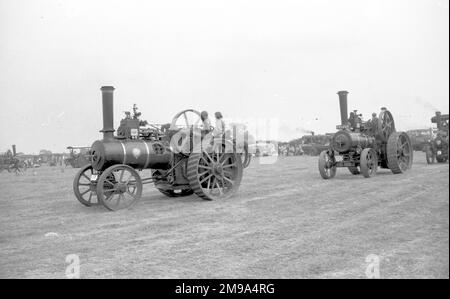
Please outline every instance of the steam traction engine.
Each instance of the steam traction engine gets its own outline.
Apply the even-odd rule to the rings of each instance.
[[[425,148],[426,155],[426,159],[428,164],[432,164],[436,161],[439,163],[444,163],[448,161],[449,141],[449,114],[442,115],[440,112],[436,112],[435,116],[431,118],[432,123],[436,123],[437,127],[436,137],[430,141]]]
[[[16,145],[12,145],[12,151],[8,150],[4,155],[0,156],[0,172],[2,172],[4,168],[5,169],[9,172],[13,172],[18,175],[19,174],[23,174],[23,173],[27,168],[27,164],[22,160],[18,158],[18,155],[16,151]]]
[[[382,108],[382,110],[378,117],[364,123],[356,111],[348,118],[347,91],[338,92],[340,104],[341,120],[341,125],[337,126],[338,131],[333,138],[329,149],[322,152],[319,157],[319,170],[323,179],[330,179],[335,176],[338,167],[346,167],[354,175],[362,174],[366,178],[372,177],[376,174],[378,167],[389,169],[395,174],[399,174],[404,172],[411,168],[413,160],[413,150],[409,136],[403,132],[396,132],[394,120],[392,115],[386,108]]]
[[[110,210],[117,210],[129,207],[141,198],[143,184],[153,183],[160,192],[169,197],[184,196],[195,194],[206,200],[226,199],[232,196],[238,190],[243,174],[242,156],[237,152],[236,137],[208,139],[208,135],[198,127],[200,113],[194,110],[186,110],[177,114],[172,121],[171,125],[148,125],[146,121],[139,120],[140,114],[134,106],[134,116],[127,112],[126,117],[122,119],[115,137],[113,125],[113,94],[114,88],[110,86],[101,87],[103,108],[103,139],[95,141],[91,147],[91,163],[80,170],[75,177],[73,185],[75,195],[80,202],[87,206],[102,204]],[[141,178],[138,171],[150,169],[150,178]],[[198,122],[193,122],[196,117]]]

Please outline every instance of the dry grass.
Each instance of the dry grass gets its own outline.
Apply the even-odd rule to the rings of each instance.
[[[350,175],[346,169],[339,169],[336,179],[326,182],[319,177],[316,158],[306,157],[281,158],[276,164],[264,165],[253,163],[246,173],[238,196],[225,202],[213,202],[203,201],[194,196],[178,199],[166,198],[151,186],[145,186],[143,199],[131,209],[112,213],[101,207],[86,208],[77,202],[71,190],[75,169],[41,168],[34,177],[31,170],[19,177],[4,172],[0,174],[0,278],[65,278],[65,257],[69,254],[79,254],[81,262],[81,277],[86,278],[275,278],[365,278],[366,255],[377,254],[381,259],[380,270],[382,278],[449,278],[449,164],[426,166],[424,155],[417,153],[413,170],[407,174],[395,176],[383,169],[376,178],[369,179]],[[44,237],[47,232],[57,232],[59,237]]]

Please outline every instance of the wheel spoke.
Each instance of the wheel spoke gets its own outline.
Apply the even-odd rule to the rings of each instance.
[[[119,194],[117,202],[117,205],[119,205],[120,201],[124,200],[125,198],[123,193],[122,193],[120,194]]]
[[[136,199],[136,194],[135,196],[134,191],[137,191],[135,190],[137,189],[133,190],[133,193],[129,192],[129,190],[128,190],[125,192],[134,198],[132,199]]]
[[[212,179],[211,176],[208,180],[207,189],[209,190],[211,185],[211,181]]]
[[[110,185],[114,187],[116,185],[114,183],[108,180],[105,180],[105,182],[110,184]]]
[[[229,164],[222,166],[222,168],[226,168],[235,167],[236,165],[234,162],[233,164]]]
[[[204,176],[206,174],[210,172],[208,171],[206,171],[198,175],[200,177]]]
[[[231,177],[233,176],[233,173],[225,170],[223,170],[224,175],[227,175]]]
[[[110,199],[116,194],[113,192],[109,194],[109,195],[105,197],[105,201],[110,201]]]
[[[228,157],[226,153],[224,152],[221,157],[219,161],[219,164],[220,162],[223,166],[224,164],[227,160],[227,156]],[[222,158],[224,158],[223,162],[222,159]]]
[[[222,196],[223,192],[222,189],[219,184],[218,181],[219,180],[216,180],[216,184],[218,188],[220,196],[221,194]]]
[[[212,170],[212,167],[208,166],[200,165],[197,166],[200,168],[205,169]]]
[[[216,180],[215,176],[213,176],[212,179],[212,183],[210,187],[209,191],[211,194],[214,189],[215,184]]]
[[[183,114],[185,121],[187,127],[189,127],[189,122],[185,111]]]
[[[234,181],[233,181],[228,178],[224,176],[223,179],[230,183],[232,186],[234,185]]]
[[[209,160],[213,163],[214,163],[214,161],[206,151],[204,151],[204,153]],[[207,162],[208,164],[210,163],[208,162]]]
[[[206,180],[213,176],[213,174],[210,174],[210,175],[200,181],[200,184],[204,183]]]

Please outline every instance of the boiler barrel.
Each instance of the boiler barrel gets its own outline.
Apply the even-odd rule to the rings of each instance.
[[[363,149],[366,148],[373,147],[375,142],[375,138],[371,136],[367,136],[360,133],[356,133],[345,130],[341,130],[334,135],[332,142],[332,146],[334,150],[340,153],[345,153],[350,151],[359,147]]]
[[[125,164],[137,169],[170,169],[172,154],[159,142],[139,140],[117,140],[99,140],[94,142],[91,149],[92,157],[92,164],[94,169],[99,170],[103,170],[110,166],[118,164]]]

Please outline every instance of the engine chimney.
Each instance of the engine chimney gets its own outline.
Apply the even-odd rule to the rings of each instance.
[[[16,145],[12,145],[13,156],[16,156]]]
[[[102,95],[103,117],[103,129],[99,132],[103,132],[103,139],[113,139],[114,135],[113,134],[115,130],[114,131],[113,112],[113,97],[114,87],[110,86],[103,86],[102,88],[101,86]]]
[[[337,93],[339,96],[340,111],[341,117],[341,125],[346,125],[348,122],[348,108],[347,97],[348,91],[340,91]]]

